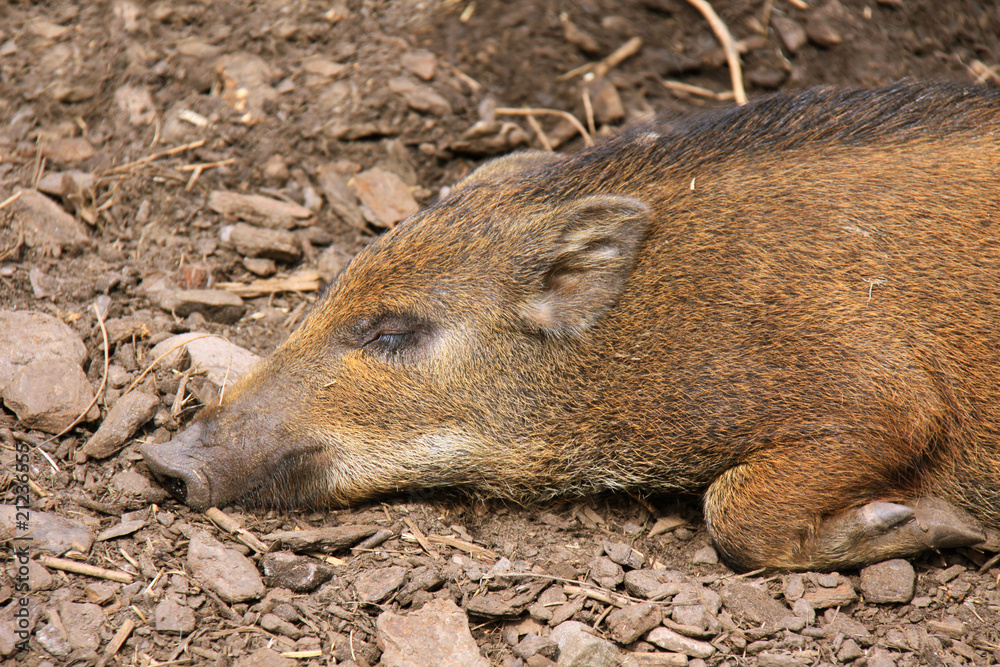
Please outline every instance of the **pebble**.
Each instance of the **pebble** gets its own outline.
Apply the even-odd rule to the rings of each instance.
[[[25,426],[54,434],[67,427],[93,401],[93,390],[82,369],[81,365],[86,356],[86,348],[76,333],[60,320],[47,314],[28,311],[0,311],[0,396],[8,408],[14,412]],[[100,417],[100,409],[95,405],[85,414],[85,420],[91,421]]]
[[[235,248],[237,252],[246,257],[253,258],[264,258],[287,263],[296,263],[302,256],[302,249],[298,239],[293,232],[281,229],[267,229],[244,223],[238,223],[233,225],[224,225],[220,231],[220,238],[223,243]]]
[[[522,640],[513,647],[513,651],[514,655],[525,660],[529,659],[533,656],[540,655],[550,660],[556,660],[559,654],[559,648],[557,643],[549,638],[539,636],[533,633],[528,633]]]
[[[377,604],[388,598],[390,594],[402,586],[409,571],[406,567],[395,566],[364,571],[358,574],[354,582],[354,588],[358,599],[364,603]]]
[[[692,563],[697,564],[717,564],[719,561],[718,554],[712,545],[707,545],[695,551],[692,557]]]
[[[896,662],[891,653],[881,648],[874,648],[868,656],[867,667],[896,667]]]
[[[355,229],[364,229],[366,225],[364,217],[358,204],[357,194],[350,188],[333,166],[325,165],[317,169],[316,177],[317,183],[333,214]]]
[[[715,652],[716,648],[707,642],[690,638],[680,634],[668,628],[660,626],[653,629],[646,635],[646,640],[670,652],[677,652],[697,658],[707,658]]]
[[[194,631],[196,624],[195,611],[171,597],[168,597],[158,603],[153,612],[155,627],[157,631],[187,635]]]
[[[131,468],[117,472],[112,478],[110,484],[111,488],[127,497],[135,497],[147,503],[161,503],[170,496],[157,482]]]
[[[594,119],[598,124],[603,125],[619,122],[625,118],[625,109],[617,90],[613,83],[606,78],[600,77],[594,79],[587,84],[587,89],[591,99]]]
[[[374,167],[354,176],[348,183],[356,192],[363,205],[361,211],[368,220],[379,227],[390,227],[417,211],[419,207],[405,183],[396,174]]]
[[[193,289],[191,290],[164,290],[155,292],[150,295],[152,301],[160,308],[179,317],[186,317],[196,312],[202,315],[207,320],[224,324],[233,324],[243,316],[246,308],[242,299],[235,294],[224,290],[206,289]]]
[[[34,631],[42,609],[35,596],[28,596],[27,617],[20,617],[15,620],[15,613],[23,613],[23,607],[19,604],[9,603],[0,610],[0,656],[10,656],[16,649],[15,645],[23,639],[14,633],[20,629],[30,633]]]
[[[784,588],[784,596],[789,602],[793,603],[804,595],[805,589],[803,577],[799,574],[791,574],[786,577]]]
[[[414,110],[436,116],[444,116],[452,113],[452,107],[449,101],[428,85],[416,82],[404,76],[390,78],[387,85],[390,91],[403,97],[409,107]]]
[[[481,655],[469,629],[467,617],[451,599],[436,599],[430,601],[418,610],[405,615],[390,611],[384,612],[378,616],[376,623],[377,642],[383,649],[381,664],[385,667],[412,667],[420,665],[443,667],[488,667],[490,663]]]
[[[758,667],[805,667],[815,663],[815,656],[801,656],[763,652],[757,656],[757,663]]]
[[[609,614],[606,620],[611,637],[616,641],[622,644],[629,644],[635,641],[644,634],[661,623],[663,615],[661,606],[653,603],[645,603],[641,604],[632,604],[620,609],[616,609]]]
[[[400,64],[406,69],[424,81],[428,81],[434,78],[436,72],[437,62],[436,55],[428,50],[420,49],[407,52],[400,56]]]
[[[58,556],[72,550],[88,554],[94,541],[91,531],[82,523],[54,514],[31,509],[26,532],[18,529],[16,505],[0,505],[0,534],[17,535],[17,545],[28,547],[31,551],[39,550],[48,552]]]
[[[625,573],[624,580],[625,589],[631,595],[652,600],[663,599],[677,594],[682,589],[677,582],[681,575],[675,571],[660,569],[639,569]]]
[[[604,542],[603,548],[606,555],[613,561],[624,567],[635,569],[641,568],[645,561],[645,556],[628,545],[620,542]]]
[[[253,562],[237,551],[226,547],[220,542],[202,531],[194,531],[188,547],[188,563],[193,575],[199,582],[215,592],[225,601],[230,603],[243,602],[259,598],[265,593],[264,584],[258,571]]]
[[[806,593],[803,598],[807,602],[815,609],[824,609],[832,607],[838,607],[846,605],[856,600],[858,596],[852,584],[848,581],[844,581],[833,588],[824,588],[820,587],[812,591]]]
[[[624,571],[622,567],[611,559],[603,556],[592,559],[589,564],[589,577],[599,585],[604,588],[613,589],[624,580]]]
[[[227,218],[233,218],[267,228],[288,230],[309,225],[315,222],[312,211],[298,204],[261,195],[235,193],[227,191],[215,190],[209,196],[208,207]]]
[[[563,667],[617,667],[620,663],[620,652],[612,643],[589,632],[590,628],[584,624],[576,621],[565,621],[556,626],[552,631],[550,637],[559,646],[559,657],[558,666]]]
[[[846,639],[837,653],[837,659],[841,662],[851,662],[861,657],[864,653],[858,644],[852,639]]]
[[[876,603],[908,603],[913,597],[915,589],[916,575],[913,567],[908,560],[894,559],[863,568],[860,573],[860,584],[861,590],[866,600]]]
[[[835,16],[845,11],[837,0],[832,0],[823,7],[813,12],[806,23],[805,29],[808,39],[817,45],[826,48],[831,48],[840,44],[844,41],[843,36],[833,24]]]
[[[83,452],[92,458],[100,459],[108,457],[119,451],[138,429],[152,418],[160,404],[160,398],[156,395],[137,391],[133,391],[120,397],[111,408],[97,431],[82,448]]]
[[[154,346],[148,355],[152,359],[157,359],[162,355],[170,351],[161,363],[167,367],[176,367],[178,361],[185,348],[190,356],[191,363],[206,371],[207,377],[218,386],[223,386],[227,380],[230,384],[244,375],[260,361],[260,357],[245,349],[233,344],[221,337],[203,332],[191,332],[170,337]]]
[[[261,558],[260,565],[265,577],[265,584],[271,587],[286,588],[295,592],[304,593],[311,592],[330,579],[333,575],[333,568],[313,558],[300,556],[287,552],[280,551],[266,554]]]
[[[688,584],[681,584],[681,590],[672,598],[671,616],[674,621],[681,625],[696,627],[703,630],[707,628],[721,609],[721,598],[719,594],[712,590],[693,583]]]
[[[85,161],[96,155],[96,150],[90,142],[81,137],[65,137],[54,139],[41,145],[40,150],[41,155],[57,163],[67,164]]]
[[[150,125],[156,119],[157,109],[150,91],[144,87],[129,85],[123,85],[114,92],[114,100],[117,107],[127,115],[128,121],[132,126],[141,126]]]
[[[791,55],[795,55],[807,41],[808,37],[805,30],[801,24],[793,19],[780,15],[773,15],[771,19],[771,24],[785,48]]]
[[[294,552],[315,552],[332,553],[355,545],[363,539],[372,535],[378,531],[378,527],[373,525],[341,525],[313,529],[286,531],[277,531],[266,534],[263,539],[269,542],[278,542],[285,548]]]
[[[273,275],[277,272],[277,266],[274,260],[261,257],[244,257],[242,264],[247,270],[255,275],[262,277],[269,277]]]
[[[93,192],[95,178],[93,173],[76,170],[48,172],[38,183],[38,190],[47,194],[60,197],[79,196]]]

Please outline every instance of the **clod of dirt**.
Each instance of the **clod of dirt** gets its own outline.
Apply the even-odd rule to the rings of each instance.
[[[284,588],[300,593],[311,592],[330,579],[333,575],[332,568],[315,559],[296,555],[288,552],[273,552],[265,555],[261,560],[260,564],[263,571],[265,584],[270,587]]]
[[[309,225],[314,222],[312,210],[297,204],[260,195],[235,193],[226,191],[216,190],[209,195],[208,207],[225,217],[238,219],[271,229],[283,229],[288,230]]]
[[[862,593],[869,602],[880,603],[908,603],[913,597],[915,589],[916,575],[912,564],[908,561],[900,559],[894,559],[863,568],[860,574],[860,584]]]
[[[153,614],[155,627],[158,631],[186,635],[190,634],[196,626],[196,619],[194,611],[188,606],[181,603],[172,597],[168,597],[157,604]]]
[[[93,543],[93,536],[90,530],[79,522],[50,513],[31,510],[27,533],[17,527],[17,508],[12,505],[0,505],[0,532],[6,535],[14,535],[17,530],[18,545],[27,547],[33,551],[40,550],[59,555],[71,550],[88,553]]]
[[[591,667],[610,667],[620,664],[620,653],[611,642],[600,638],[589,632],[589,627],[577,621],[566,621],[553,628],[550,638],[559,646],[560,664],[566,665],[585,664]]]
[[[405,183],[396,174],[374,167],[354,176],[348,183],[356,192],[362,203],[361,211],[367,220],[380,227],[391,227],[404,218],[416,212],[419,207]]]
[[[171,337],[157,344],[149,353],[152,359],[159,359],[161,355],[167,354],[160,362],[167,367],[176,366],[185,349],[190,356],[191,363],[206,372],[207,377],[220,387],[243,376],[260,360],[259,356],[216,335],[200,332],[191,332]]]
[[[5,214],[11,216],[10,223],[13,229],[24,235],[24,243],[30,248],[37,248],[49,254],[59,255],[66,250],[76,250],[90,243],[86,227],[44,194],[31,190],[22,190],[20,197],[9,206],[10,213],[0,212],[0,219],[4,219]]]
[[[165,290],[157,292],[152,295],[152,300],[163,310],[181,317],[186,317],[193,313],[199,313],[208,320],[224,324],[232,324],[241,318],[245,311],[245,304],[240,297],[225,290],[203,289],[193,289],[191,290]]]

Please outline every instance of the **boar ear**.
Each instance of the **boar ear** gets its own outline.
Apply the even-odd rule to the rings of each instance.
[[[538,151],[523,151],[488,161],[483,164],[453,186],[450,192],[455,193],[471,185],[489,180],[502,178],[529,169],[558,161],[564,158],[560,155],[552,152]]]
[[[615,305],[622,292],[634,266],[640,245],[647,232],[651,211],[645,203],[633,197],[606,195],[597,195],[579,199],[557,211],[552,223],[562,229],[551,260],[544,269],[541,292],[528,298],[520,311],[530,323],[547,333],[555,335],[572,335],[582,333]]]

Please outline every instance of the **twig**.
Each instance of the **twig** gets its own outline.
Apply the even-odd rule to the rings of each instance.
[[[732,100],[734,97],[734,93],[729,91],[718,93],[709,89],[677,81],[669,80],[661,82],[663,86],[669,90],[695,95],[706,97],[720,101]]]
[[[189,150],[201,147],[207,142],[204,138],[191,143],[176,147],[157,153],[139,159],[113,168],[102,174],[105,176],[125,172],[142,165],[157,160],[161,158],[171,156]]]
[[[593,107],[588,87],[584,85],[582,93],[582,98],[587,126],[591,134],[596,134],[596,128]]]
[[[266,553],[270,550],[268,546],[252,534],[243,529],[241,525],[234,519],[218,508],[212,507],[204,512],[205,516],[209,518],[218,527],[234,536],[247,546],[262,554]]]
[[[434,559],[438,559],[440,556],[430,545],[426,537],[409,517],[403,517],[403,520],[407,525],[413,534],[413,536],[421,547]]]
[[[494,112],[498,115],[515,115],[519,116],[544,115],[554,115],[562,117],[568,120],[577,130],[583,138],[586,146],[593,146],[593,141],[590,135],[577,118],[571,114],[565,111],[553,109],[533,108],[497,108]]]
[[[21,197],[24,191],[23,190],[19,190],[13,194],[2,202],[0,202],[0,210],[1,210]]]
[[[541,127],[537,120],[533,115],[529,114],[526,118],[528,123],[539,140],[542,145],[544,150],[548,152],[553,152],[553,146]]]
[[[131,618],[127,618],[107,646],[101,658],[97,664],[99,667],[103,667],[116,655],[135,627],[135,623]]]
[[[735,41],[725,24],[719,17],[707,0],[686,0],[702,14],[709,23],[713,31],[724,49],[730,72],[735,100],[738,105],[746,105],[747,99],[744,87],[739,55]]]
[[[637,53],[643,45],[642,39],[638,37],[632,37],[606,57],[596,63],[588,63],[580,67],[575,68],[557,77],[558,81],[566,80],[592,71],[596,77],[603,77],[612,69],[628,58]]]
[[[133,576],[126,572],[108,569],[68,559],[42,555],[37,558],[37,562],[43,566],[58,570],[129,584],[133,582]]]

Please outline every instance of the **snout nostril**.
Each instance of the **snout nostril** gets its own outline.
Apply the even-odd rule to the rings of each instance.
[[[168,476],[158,477],[158,480],[165,490],[178,501],[185,504],[187,500],[187,484],[183,479],[176,477]]]

